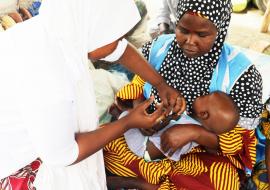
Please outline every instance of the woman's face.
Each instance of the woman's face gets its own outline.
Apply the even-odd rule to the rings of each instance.
[[[210,21],[208,19],[193,15],[187,13],[183,15],[183,16],[179,21],[176,27],[175,34],[176,32],[176,38],[179,45],[187,57],[192,58],[201,56],[209,52],[211,49],[215,41],[217,34],[217,30],[214,24]]]

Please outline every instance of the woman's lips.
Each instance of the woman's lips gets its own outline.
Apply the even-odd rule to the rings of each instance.
[[[196,54],[196,51],[191,49],[184,48],[183,50],[185,54],[189,55],[193,55]]]

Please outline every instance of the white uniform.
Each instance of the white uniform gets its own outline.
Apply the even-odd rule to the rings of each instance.
[[[1,88],[0,99],[0,146],[1,150],[0,165],[0,179],[8,176],[30,163],[38,157],[42,159],[43,163],[38,174],[42,175],[53,180],[54,189],[79,189],[84,186],[89,189],[106,189],[105,176],[102,151],[98,152],[79,164],[64,168],[74,162],[78,156],[78,146],[75,140],[75,133],[79,131],[88,131],[95,130],[98,125],[98,120],[93,89],[92,79],[89,73],[87,53],[112,42],[118,39],[128,32],[141,19],[133,0],[118,0],[114,1],[108,0],[47,0],[42,2],[39,15],[27,21],[20,23],[0,34],[0,52],[1,56],[0,83]],[[64,177],[75,178],[73,183]],[[44,178],[37,177],[40,185]]]

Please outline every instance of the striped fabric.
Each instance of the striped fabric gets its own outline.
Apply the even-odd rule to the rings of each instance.
[[[222,152],[218,155],[209,154],[203,149],[199,147],[194,148],[191,153],[184,155],[180,161],[176,162],[167,159],[157,162],[146,162],[141,158],[138,157],[129,150],[123,136],[107,145],[104,150],[105,162],[106,167],[110,172],[119,176],[130,177],[137,177],[145,179],[148,182],[152,184],[160,184],[159,190],[167,189],[203,189],[208,190],[212,189],[223,190],[239,190],[240,184],[237,168],[243,168],[239,159],[238,155],[234,155],[224,156]]]
[[[184,159],[175,164],[175,170],[169,178],[174,182],[178,189],[185,188],[194,190],[197,189],[211,190],[215,189],[220,190],[239,190],[240,185],[239,180],[238,174],[236,169],[229,161],[226,157],[220,157],[217,155],[210,155],[205,152],[200,152],[196,153],[192,153],[185,155]],[[190,171],[194,171],[191,174]]]
[[[234,129],[227,133],[220,135],[219,136],[219,140],[220,148],[223,154],[227,156],[235,166],[236,168],[243,169],[243,167],[242,163],[244,163],[245,167],[252,169],[256,161],[256,143],[257,143],[254,130],[247,130],[238,126],[234,128]],[[237,155],[237,157],[234,156]]]
[[[140,86],[144,86],[145,82],[140,76],[136,75],[135,75],[131,82],[131,83],[136,84]]]
[[[145,179],[150,183],[155,184],[159,184],[166,180],[166,177],[171,170],[172,163],[169,159],[165,159],[159,162],[146,162],[141,158],[132,153],[125,142],[124,136],[120,138],[115,140],[108,144],[104,149],[104,158],[107,170],[119,176],[128,177],[139,177]]]
[[[141,95],[142,97],[143,91],[142,87],[136,84],[128,84],[124,86],[117,92],[116,96],[122,99],[127,100],[131,100],[138,99]]]
[[[123,87],[117,92],[116,96],[122,99],[127,100],[132,100],[137,99],[143,95],[143,86],[145,82],[144,80],[137,75],[135,75],[131,83],[128,84]]]
[[[186,175],[197,176],[202,174],[203,173],[208,172],[208,169],[201,159],[198,159],[200,158],[195,155],[197,154],[189,154],[191,155],[187,157],[183,157],[183,159],[181,159],[181,162],[176,162],[175,165],[176,166],[174,172],[173,170],[172,175],[182,174]],[[189,167],[186,167],[187,166]]]
[[[164,159],[158,162],[147,162],[130,151],[125,141],[124,137],[115,140],[108,144],[104,149],[105,165],[108,171],[119,176],[130,177],[137,177],[145,179],[148,182],[152,184],[160,184],[159,190],[177,189],[178,190],[193,190],[197,189],[212,190],[214,189],[219,190],[238,190],[240,187],[240,181],[237,170],[244,170],[245,167],[251,169],[256,161],[256,140],[254,130],[249,130],[236,126],[234,129],[227,133],[220,135],[219,136],[220,151],[215,155],[207,153],[206,150],[201,147],[195,147],[187,154],[182,156],[181,160],[177,162],[172,161],[168,159]],[[144,81],[139,76],[135,76],[131,84],[126,85],[118,94],[120,98],[127,99],[133,99],[142,95]]]
[[[234,168],[231,164],[227,163],[214,162],[211,166],[210,169],[210,180],[212,184],[214,184],[215,189],[219,190],[240,189],[239,178],[235,166]]]

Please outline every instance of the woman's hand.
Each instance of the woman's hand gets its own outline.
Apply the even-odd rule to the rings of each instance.
[[[175,114],[172,114],[168,116],[163,119],[158,123],[157,123],[151,128],[144,129],[140,129],[141,133],[145,136],[151,136],[155,133],[161,130],[167,126],[170,122],[172,120],[177,120],[181,117],[180,116]]]
[[[138,51],[133,45],[129,44],[128,43],[126,50],[118,61],[121,64],[134,73],[138,74],[145,81],[147,81],[155,87],[156,87],[159,93],[160,97],[163,102],[166,109],[166,116],[167,114],[168,116],[171,111],[180,115],[185,109],[186,105],[184,99],[178,91],[172,88],[168,85],[166,83],[163,78],[147,61]],[[91,58],[91,54],[89,54],[90,56]]]
[[[161,147],[164,152],[166,152],[170,151],[169,154],[169,155],[173,155],[174,152],[178,149],[182,147],[188,143],[197,139],[199,135],[198,126],[194,125],[184,124],[178,124],[176,125],[171,127],[164,132],[161,136]]]
[[[154,98],[152,96],[151,98],[141,103],[135,108],[131,110],[130,111],[128,115],[122,118],[125,120],[126,126],[127,129],[134,128],[150,128],[161,121],[164,117],[163,104],[158,105],[156,111],[151,114],[148,114],[146,111],[147,107],[153,102]]]
[[[165,81],[163,81],[155,86],[157,89],[160,97],[163,103],[166,110],[165,114],[168,115],[172,112],[177,114],[178,115],[182,114],[185,110],[186,108],[186,104],[185,100],[181,94],[176,90],[168,85],[167,85]]]
[[[152,96],[150,99],[143,102],[129,112],[129,114],[120,119],[113,122],[107,123],[101,126],[97,129],[89,132],[81,133],[77,133],[75,137],[79,147],[79,155],[75,163],[76,163],[86,158],[102,148],[108,143],[114,139],[118,138],[123,135],[124,132],[131,128],[150,128],[164,117],[164,113],[162,108],[162,104],[158,106],[155,112],[151,114],[146,113],[146,108],[152,103],[154,98]]]

